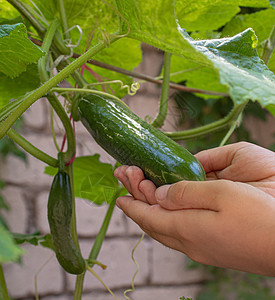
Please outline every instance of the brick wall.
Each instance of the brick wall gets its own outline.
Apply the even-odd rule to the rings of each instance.
[[[0,161],[0,178],[8,184],[2,193],[11,208],[9,212],[5,212],[5,216],[12,231],[22,233],[31,233],[38,229],[43,235],[49,232],[46,207],[48,194],[52,178],[43,173],[45,165],[29,155],[26,163],[10,155],[5,161]],[[200,270],[191,270],[186,268],[187,256],[167,248],[146,236],[136,251],[135,256],[140,265],[140,270],[136,278],[136,291],[130,294],[134,300],[150,300],[154,299],[163,300],[175,300],[184,295],[195,298],[203,283],[206,279],[206,275]],[[52,251],[39,246],[24,245],[25,253],[20,264],[5,264],[5,271],[8,288],[12,298],[25,300],[34,299],[35,277],[37,282],[40,299],[45,300],[66,300],[73,299],[75,276],[66,274],[59,266]],[[124,290],[130,288],[131,278],[136,268],[131,259],[131,251],[141,235],[141,230],[116,207],[111,223],[98,260],[109,266],[104,271],[95,265],[95,270],[121,300]],[[44,98],[37,103],[24,115],[25,124],[24,129],[24,136],[31,142],[51,155],[55,156],[56,152],[51,135],[49,117],[49,106]],[[105,214],[107,206],[98,207],[78,198],[76,202],[77,216],[77,223],[80,240],[80,244],[84,257],[88,255]],[[150,83],[145,83],[138,94],[133,97],[127,97],[126,102],[139,116],[144,117],[149,113],[152,117],[157,113],[160,88]],[[96,153],[101,153],[101,160],[105,162],[115,162],[99,146],[94,143],[84,128],[77,124],[77,155],[92,155]],[[84,284],[83,300],[108,300],[113,298],[91,274],[87,274]],[[138,71],[151,75],[156,76],[160,70],[162,59],[162,54],[150,48],[145,51],[143,63],[138,67]],[[169,118],[165,125],[166,130],[175,130],[175,113],[171,105],[169,112]],[[62,134],[58,134],[58,141],[62,139]]]

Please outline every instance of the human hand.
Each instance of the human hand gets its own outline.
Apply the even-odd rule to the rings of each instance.
[[[182,181],[176,184],[163,186],[157,189],[151,181],[145,179],[141,170],[136,167],[123,166],[115,170],[115,175],[125,186],[132,196],[120,197],[117,201],[118,206],[146,232],[155,239],[171,248],[181,251],[194,260],[202,263],[265,275],[275,275],[275,260],[274,256],[275,242],[275,153],[249,143],[239,143],[214,149],[203,151],[196,155],[204,167],[207,175],[207,181],[201,182]]]

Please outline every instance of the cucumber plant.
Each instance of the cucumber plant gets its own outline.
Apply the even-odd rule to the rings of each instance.
[[[76,137],[73,122],[81,120],[99,144],[120,162],[138,165],[143,168],[145,175],[158,185],[183,179],[203,180],[205,175],[201,166],[189,152],[178,145],[175,141],[195,139],[222,130],[227,130],[219,145],[224,145],[241,122],[243,111],[249,101],[256,101],[275,117],[275,60],[273,50],[275,44],[274,1],[241,1],[229,0],[217,6],[215,1],[191,1],[115,0],[94,2],[79,0],[48,0],[0,0],[0,43],[0,139],[7,136],[27,152],[48,165],[46,172],[55,176],[49,199],[48,212],[53,244],[45,237],[36,238],[55,250],[58,260],[66,271],[77,274],[74,299],[81,299],[85,270],[91,271],[101,248],[115,204],[116,198],[126,192],[113,176],[113,166],[101,163],[97,157],[76,157]],[[182,131],[164,132],[160,130],[167,116],[169,92],[170,88],[203,95],[206,100],[210,97],[230,97],[233,103],[232,109],[225,117],[202,126]],[[64,127],[65,137],[61,147],[56,143],[54,129],[53,136],[56,146],[56,157],[51,156],[29,142],[11,127],[40,98],[45,96]],[[109,206],[107,213],[88,258],[84,260],[80,253],[76,229],[75,196],[87,198],[99,205],[106,201]],[[161,84],[161,95],[158,115],[147,123],[133,114],[123,103],[123,97],[127,94],[132,95],[138,92],[138,87],[144,80]],[[163,69],[159,79],[132,71],[141,61],[140,43],[145,43],[164,51]],[[96,186],[85,185],[85,190],[80,188],[79,178],[74,175],[77,171],[86,175],[100,177],[109,188],[107,194],[97,196]],[[167,145],[169,151],[161,166],[150,160],[153,152],[157,160],[165,154],[158,146],[162,143]],[[14,254],[12,258],[0,255],[0,263],[17,260],[21,252],[10,242]],[[0,281],[3,299],[9,299],[2,271]],[[176,154],[183,162],[183,169],[169,165]],[[6,234],[1,235],[0,240],[12,240],[12,235],[4,228],[0,227]],[[95,169],[87,175],[81,166],[88,164]],[[265,31],[253,20],[265,21]],[[221,17],[213,19],[208,16],[211,10]],[[63,252],[59,243],[65,243],[67,251]],[[123,153],[124,139],[129,150]],[[65,97],[65,105],[60,101],[58,96]],[[137,123],[136,128],[129,129],[131,123]],[[133,84],[132,77],[142,80]],[[121,135],[122,139],[117,138],[114,145],[111,140]],[[67,80],[66,88],[62,83]],[[99,118],[103,126],[99,127]],[[64,151],[65,141],[68,147]],[[134,157],[128,156],[133,151]],[[62,219],[62,213],[67,217]]]

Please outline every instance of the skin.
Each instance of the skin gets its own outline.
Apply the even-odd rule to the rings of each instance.
[[[115,170],[115,175],[123,184],[132,196],[118,197],[116,205],[120,208],[150,236],[163,244],[184,253],[194,260],[201,263],[216,266],[235,269],[252,273],[275,277],[275,153],[271,151],[249,143],[242,142],[200,152],[196,156],[203,166],[207,176],[207,180],[203,182],[183,181],[170,185],[165,185],[157,189],[151,181],[144,178],[142,170],[134,166],[121,166]]]

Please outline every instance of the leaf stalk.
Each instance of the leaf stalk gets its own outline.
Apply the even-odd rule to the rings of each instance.
[[[37,148],[18,133],[14,130],[11,128],[7,133],[8,136],[16,143],[26,151],[36,158],[40,160],[53,167],[57,167],[58,163],[57,159],[54,158],[50,156],[44,152]]]
[[[168,109],[169,90],[170,74],[170,68],[171,54],[167,52],[165,52],[164,57],[164,74],[162,86],[160,103],[159,110],[158,114],[154,121],[150,124],[153,126],[157,128],[159,128],[163,125],[167,115]]]
[[[5,279],[2,265],[0,263],[0,284],[3,300],[10,300],[8,293],[8,292]]]
[[[263,52],[262,55],[262,59],[265,63],[267,66],[269,61],[275,46],[275,25],[274,25],[270,34],[269,38],[265,41],[264,46]]]
[[[235,123],[239,116],[242,112],[247,103],[247,101],[239,105],[235,105],[229,114],[225,117],[224,118],[206,125],[202,126],[192,129],[182,131],[172,132],[164,132],[167,136],[176,141],[185,140],[199,137],[207,134],[212,133],[225,128],[232,125],[234,123]]]

